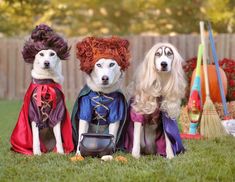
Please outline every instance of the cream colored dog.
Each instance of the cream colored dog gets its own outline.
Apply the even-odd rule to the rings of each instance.
[[[33,68],[31,72],[31,76],[36,79],[51,79],[55,81],[57,83],[62,83],[63,81],[61,61],[54,50],[50,49],[46,50],[42,50],[37,53],[33,64]],[[33,142],[33,151],[34,155],[41,155],[40,145],[39,134],[39,129],[36,125],[36,122],[33,121],[31,125],[32,126]],[[58,122],[53,128],[54,135],[56,140],[56,146],[57,152],[63,154],[64,152],[62,144],[61,133],[61,122]]]
[[[184,96],[186,84],[182,67],[183,60],[178,52],[175,47],[168,43],[158,43],[151,48],[147,54],[144,60],[136,71],[136,75],[134,83],[132,86],[131,93],[135,98],[134,104],[132,106],[136,112],[149,115],[153,113],[158,107],[160,111],[166,112],[170,118],[175,119],[179,116],[180,112],[180,108],[181,100]],[[133,143],[132,156],[139,159],[141,149],[146,150],[146,142],[148,145],[148,153],[154,153],[156,134],[156,130],[159,124],[150,125],[146,124],[144,137],[144,129],[142,123],[138,122],[134,122],[134,139]],[[165,132],[166,148],[167,158],[173,158],[174,154],[171,146],[171,142]],[[158,97],[162,97],[161,102],[157,101]]]
[[[94,67],[94,68],[90,74],[86,76],[86,82],[89,88],[90,88],[94,91],[98,92],[109,93],[113,92],[119,89],[120,87],[120,83],[122,79],[123,72],[120,67],[114,59],[106,59],[102,58],[97,61]],[[84,133],[87,133],[89,128],[89,124],[87,121],[83,120],[80,119],[79,124],[79,136],[78,140],[80,143],[81,139],[81,135]],[[117,132],[120,124],[120,121],[119,121],[109,124],[109,134],[112,134],[114,137],[114,141],[116,141]],[[78,142],[77,149],[77,154],[80,155],[79,147],[79,143]]]

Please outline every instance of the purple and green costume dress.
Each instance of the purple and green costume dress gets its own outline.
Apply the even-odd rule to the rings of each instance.
[[[155,154],[157,154],[166,157],[166,145],[165,136],[164,132],[165,132],[171,142],[174,155],[176,155],[184,152],[185,150],[180,135],[178,127],[176,120],[172,119],[164,112],[162,112],[157,108],[154,113],[148,115],[142,114],[140,114],[134,111],[134,110],[130,105],[128,109],[129,113],[128,117],[129,121],[127,129],[125,136],[125,141],[124,148],[129,152],[131,152],[133,147],[134,131],[134,122],[141,122],[144,128],[144,135],[145,147],[149,148],[148,147],[145,137],[145,125],[147,124],[151,125],[152,124],[157,124],[158,126],[156,129],[155,150],[154,148]],[[144,154],[146,153],[142,151],[140,151]]]
[[[73,108],[72,117],[72,122],[73,140],[76,149],[78,143],[79,129],[79,120],[81,119],[87,121],[89,124],[89,129],[88,133],[102,133],[107,134],[109,133],[108,128],[109,124],[120,121],[120,123],[116,139],[116,149],[120,149],[124,147],[124,136],[122,133],[124,128],[126,124],[127,106],[126,100],[124,95],[120,91],[116,91],[108,94],[100,92],[96,92],[91,90],[86,84],[79,94],[78,98],[76,100]]]

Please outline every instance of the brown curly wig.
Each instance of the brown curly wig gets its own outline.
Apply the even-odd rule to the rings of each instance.
[[[63,38],[57,34],[48,26],[44,24],[40,24],[32,31],[31,38],[27,41],[26,42],[23,48],[22,54],[25,61],[25,62],[29,63],[33,63],[35,58],[35,56],[39,51],[43,50],[50,49],[54,50],[57,54],[57,55],[61,60],[65,60],[68,59],[69,55],[70,48]]]
[[[124,72],[126,70],[130,63],[129,64],[130,53],[129,48],[129,44],[128,40],[124,39],[114,36],[108,38],[104,38],[88,37],[77,43],[76,48],[76,55],[77,57],[80,61],[80,69],[88,74],[91,72],[96,62],[101,58],[112,59],[116,60],[118,64]]]

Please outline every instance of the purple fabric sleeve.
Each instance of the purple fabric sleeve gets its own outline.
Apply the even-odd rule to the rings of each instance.
[[[177,121],[170,118],[169,118],[167,114],[163,112],[162,114],[163,128],[172,144],[173,151],[175,155],[178,154],[183,153],[185,150],[181,139],[180,134],[178,127]]]
[[[64,120],[65,118],[65,113],[66,113],[65,109],[65,105],[64,101],[62,97],[62,93],[56,88],[57,99],[56,103],[56,107],[55,109],[51,109],[51,112],[49,114],[49,125],[50,127],[54,127],[57,123]]]
[[[39,123],[40,121],[41,120],[42,120],[39,108],[36,104],[36,103],[32,97],[31,97],[30,101],[29,110],[29,120],[30,122],[35,121],[33,122]]]
[[[139,113],[135,112],[133,108],[131,106],[130,113],[131,121],[135,122],[139,122],[143,124],[144,122],[144,115]]]

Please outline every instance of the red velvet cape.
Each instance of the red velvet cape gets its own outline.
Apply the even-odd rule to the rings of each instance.
[[[30,101],[33,91],[40,85],[31,83],[26,93],[24,98],[24,102],[19,115],[18,120],[14,129],[12,133],[10,141],[11,141],[12,148],[11,148],[13,151],[28,155],[33,155],[33,141],[31,125],[28,115]],[[65,153],[69,153],[73,151],[74,147],[72,137],[72,129],[70,117],[66,107],[66,115],[64,121],[61,122],[61,132],[62,140],[64,151]],[[60,90],[62,94],[64,100],[64,95],[61,90],[61,86],[60,85],[55,83],[56,84],[47,84],[47,85]],[[47,152],[42,142],[40,142],[41,151],[43,152]]]

